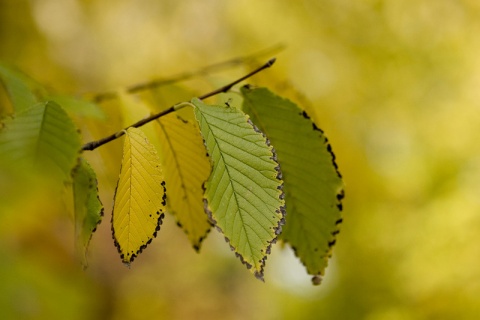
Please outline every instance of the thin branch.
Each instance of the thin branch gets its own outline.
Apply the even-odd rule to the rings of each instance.
[[[228,91],[235,85],[250,77],[263,70],[270,67],[275,63],[276,59],[277,58],[271,58],[267,63],[246,75],[240,78],[235,81],[209,93],[203,95],[198,98],[202,100],[220,93],[223,93]]]
[[[126,130],[131,127],[137,128],[142,126],[147,123],[173,112],[185,106],[190,105],[187,101],[179,104],[174,105],[167,109],[143,119],[109,136],[103,138],[99,140],[89,142],[82,146],[82,151],[91,151],[97,148],[102,145],[114,140],[124,135]],[[277,59],[273,58],[268,61],[268,62],[244,76],[222,87],[210,92],[200,96],[199,99],[205,99],[212,96],[229,91],[233,86],[258,73],[259,72],[272,66]]]
[[[157,88],[166,85],[190,79],[192,77],[204,75],[222,70],[228,67],[233,67],[256,59],[262,56],[274,54],[279,52],[284,49],[284,45],[278,44],[250,55],[235,58],[225,61],[207,66],[194,71],[181,73],[165,79],[156,79],[151,81],[130,86],[126,88],[126,93],[136,93]],[[98,103],[107,100],[113,99],[117,97],[117,92],[113,91],[96,94],[92,98],[93,102]]]

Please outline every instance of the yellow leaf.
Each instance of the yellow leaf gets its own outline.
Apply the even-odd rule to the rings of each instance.
[[[166,205],[166,190],[159,158],[155,149],[148,141],[142,131],[136,128],[129,128],[126,132],[121,170],[115,194],[114,207],[112,217],[112,230],[115,243],[124,263],[129,263],[152,241],[160,227],[163,218]]]
[[[199,129],[194,123],[185,121],[179,118],[176,115],[173,114],[160,118],[158,122],[160,130],[159,136],[162,153],[162,163],[165,170],[165,178],[169,186],[169,199],[168,203],[169,211],[175,215],[178,224],[183,228],[194,248],[198,251],[202,241],[209,231],[211,226],[205,213],[203,202],[203,192],[202,185],[208,178],[211,168]]]

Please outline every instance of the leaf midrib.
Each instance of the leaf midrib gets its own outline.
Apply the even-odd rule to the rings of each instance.
[[[213,138],[220,152],[219,153],[224,166],[225,170],[230,178],[228,181],[229,185],[231,186],[232,190],[236,190],[232,182],[231,178],[231,174],[229,170],[223,155],[221,151],[221,149],[216,137],[215,136],[212,132],[211,127],[210,129],[211,125],[208,121],[206,117],[204,116],[203,112],[200,112],[201,115],[207,125],[208,125],[209,133]],[[246,235],[247,233],[244,226],[244,220],[242,215],[240,211],[240,207],[238,199],[236,192],[233,192],[233,193],[237,207],[237,213],[240,217],[243,231]],[[246,237],[246,241],[247,241],[250,252],[251,255],[253,252],[249,237],[247,235]],[[224,121],[226,120],[220,119],[216,117],[218,119]],[[255,263],[256,265],[256,261],[252,261]]]

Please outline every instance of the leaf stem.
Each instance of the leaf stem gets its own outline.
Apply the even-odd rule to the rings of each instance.
[[[188,105],[192,105],[188,102],[184,102],[174,105],[167,109],[143,119],[136,122],[111,135],[98,140],[92,141],[87,143],[82,146],[81,151],[92,151],[99,147],[124,135],[126,130],[131,127],[137,128],[142,126],[150,122],[175,111]],[[215,95],[229,91],[233,86],[265,69],[266,69],[272,66],[276,60],[276,58],[271,58],[268,62],[242,77],[222,87],[200,96],[198,98],[202,100]]]

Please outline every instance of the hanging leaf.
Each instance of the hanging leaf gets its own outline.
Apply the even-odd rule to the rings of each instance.
[[[172,114],[158,119],[160,135],[159,135],[162,153],[162,163],[165,170],[165,179],[168,183],[169,189],[168,207],[170,212],[174,214],[177,220],[177,224],[183,228],[194,248],[198,251],[202,241],[206,236],[210,229],[210,223],[207,216],[204,211],[203,202],[203,183],[207,180],[211,170],[210,163],[198,128],[194,123],[188,122],[179,118],[176,115]]]
[[[204,140],[214,168],[206,185],[206,209],[213,222],[223,233],[238,257],[251,269],[258,278],[262,279],[266,256],[270,251],[270,247],[280,232],[284,219],[284,206],[281,176],[275,154],[264,135],[252,124],[244,113],[232,107],[214,106],[207,105],[198,99],[194,99],[195,113]]]
[[[53,102],[47,102],[38,104],[19,113],[13,118],[7,119],[4,123],[5,127],[0,133],[0,159],[6,164],[28,169],[35,168],[42,172],[53,172],[65,180],[69,179],[71,171],[77,163],[77,159],[81,146],[79,134],[68,116],[60,106]]]
[[[335,242],[335,238],[339,231],[338,225],[342,220],[340,213],[342,209],[341,200],[343,196],[343,185],[330,144],[322,131],[311,120],[307,114],[290,101],[277,96],[265,88],[250,89],[244,86],[241,90],[244,98],[243,110],[250,115],[252,120],[269,138],[277,152],[283,175],[285,186],[285,198],[288,214],[281,238],[292,246],[296,254],[307,268],[308,273],[314,276],[313,282],[318,285],[331,253],[331,249]]]
[[[95,173],[89,164],[85,159],[80,158],[77,166],[73,171],[73,187],[75,218],[75,239],[77,255],[79,256],[84,267],[88,266],[86,255],[91,237],[95,231],[103,216],[103,206],[98,196],[97,179]]]
[[[0,80],[4,85],[7,91],[13,106],[16,112],[20,112],[25,110],[35,105],[38,101],[38,100],[34,92],[34,88],[33,81],[25,75],[18,71],[3,64],[0,64]]]
[[[112,217],[112,232],[115,243],[124,263],[129,264],[152,240],[160,229],[166,206],[166,190],[159,158],[155,149],[148,141],[142,131],[136,128],[129,128],[126,132],[126,136],[123,151],[123,156],[120,175],[115,193],[114,206]]]

